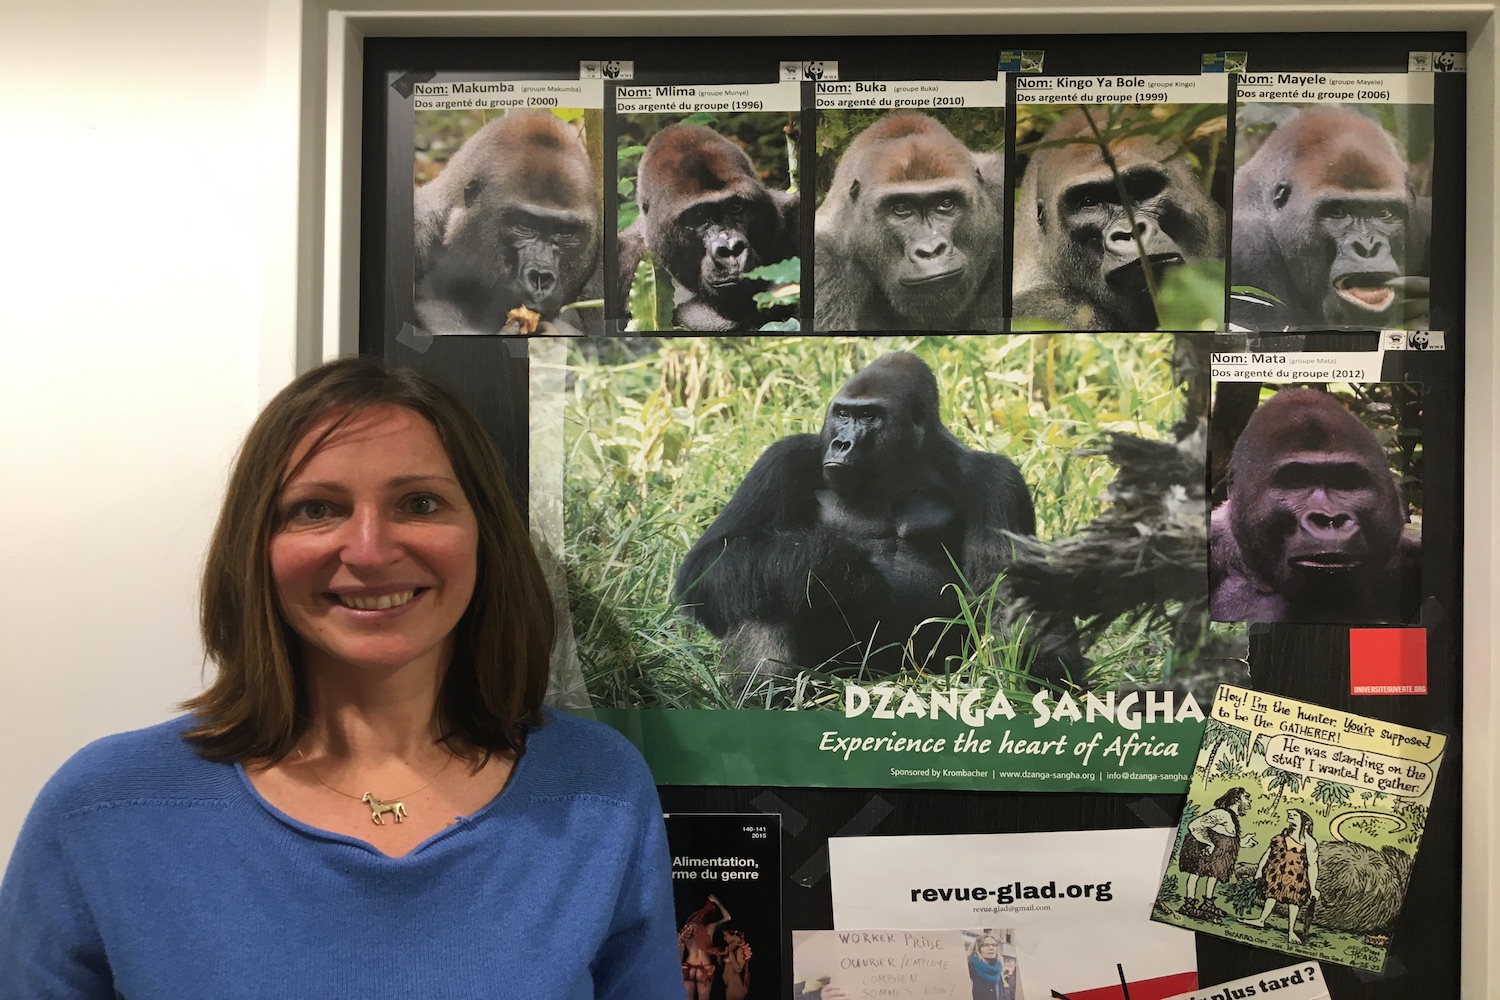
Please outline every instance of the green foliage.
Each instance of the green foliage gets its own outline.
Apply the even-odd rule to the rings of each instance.
[[[1259,911],[1261,907],[1261,899],[1256,880],[1231,881],[1223,886],[1221,895],[1235,913],[1242,916]]]
[[[1313,800],[1323,805],[1323,815],[1326,817],[1330,815],[1333,808],[1347,803],[1351,796],[1352,790],[1348,785],[1336,782],[1318,779],[1311,794]]]
[[[1005,454],[1017,462],[1035,496],[1041,538],[1074,532],[1102,511],[1113,468],[1101,454],[1080,454],[1111,430],[1158,438],[1182,416],[1183,398],[1171,383],[1171,337],[1141,334],[1088,336],[686,338],[644,342],[570,341],[570,382],[565,404],[565,561],[584,676],[599,703],[651,707],[702,707],[732,703],[811,706],[831,705],[843,679],[812,664],[793,677],[759,680],[738,697],[725,686],[717,639],[676,612],[670,595],[676,569],[766,447],[785,435],[818,432],[828,400],[853,373],[889,350],[913,350],[933,367],[941,387],[940,417],[968,447]],[[1000,636],[983,629],[994,590],[971,597],[951,626],[976,634],[975,653],[965,662],[912,664],[896,683],[929,685],[939,678],[1000,679],[1009,694],[1026,701],[1024,624]],[[1112,625],[1088,652],[1096,665],[1087,683],[1100,690],[1158,678],[1171,638],[1167,622]]]
[[[1171,330],[1196,330],[1213,331],[1222,327],[1224,319],[1224,291],[1225,265],[1222,260],[1206,260],[1175,267],[1168,271],[1158,291],[1157,309],[1160,328]]]
[[[1170,905],[1181,901],[1183,897],[1178,881],[1179,877],[1176,872],[1169,870],[1164,874],[1160,883],[1157,899],[1159,903]]]

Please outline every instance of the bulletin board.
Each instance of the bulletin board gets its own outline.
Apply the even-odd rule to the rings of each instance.
[[[1191,929],[1195,984],[1163,976],[1129,996],[1149,1000],[1268,973],[1314,956],[1335,999],[1458,995],[1462,416],[1465,95],[1461,33],[1310,35],[1008,36],[640,39],[367,39],[364,43],[360,351],[430,370],[462,393],[498,443],[569,613],[550,700],[617,725],[647,753],[668,814],[695,814],[682,835],[774,874],[781,891],[746,895],[737,917],[762,963],[749,996],[817,996],[817,981],[797,979],[793,934],[850,926],[850,870],[895,880],[891,859],[848,838],[912,837],[910,852],[981,860],[1001,833],[1034,870],[1009,874],[1071,888],[1068,855],[1122,850],[1148,897],[1166,882],[1153,925]],[[1294,802],[1326,851],[1325,897],[1310,907],[1326,950],[1272,948],[1251,926],[1266,873],[1226,875],[1241,908],[1217,919],[1183,891],[1190,821],[1248,784],[1261,843],[1240,856],[1255,863]],[[820,525],[896,539],[871,558],[886,582],[840,577],[825,592],[862,650],[807,622],[768,631],[741,611],[772,557],[741,539],[774,520],[778,538]],[[868,399],[901,400],[930,438],[903,461],[929,484],[878,516],[814,470],[837,411],[859,437]],[[1255,494],[1365,490],[1394,519],[1368,537],[1381,569],[1349,585],[1346,516],[1321,497],[1298,509],[1312,549],[1277,551],[1303,575],[1286,583],[1258,551],[1284,529],[1245,514]],[[1051,932],[1049,957],[999,910],[953,948],[987,942],[1026,971],[1093,948],[1083,924]],[[1396,863],[1396,911],[1340,917],[1339,866],[1378,864]],[[1315,777],[1322,753],[1355,754],[1361,787]],[[1340,452],[1334,468],[1276,465],[1283,453]],[[693,274],[672,255],[683,230],[702,241]],[[1147,841],[1051,837],[1128,830]],[[1176,967],[1143,944],[1137,963]],[[1370,200],[1394,184],[1400,205]],[[836,945],[803,936],[805,954]]]

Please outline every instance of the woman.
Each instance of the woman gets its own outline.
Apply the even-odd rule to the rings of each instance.
[[[1007,967],[1001,955],[1001,941],[986,930],[975,940],[968,956],[968,965],[973,1000],[1013,1000],[1015,993],[1013,975],[1007,975]]]
[[[550,599],[526,530],[505,489],[500,459],[477,421],[456,398],[418,373],[347,358],[305,373],[275,397],[256,421],[236,461],[206,561],[200,627],[217,674],[183,719],[98,741],[74,756],[46,786],[27,819],[0,891],[0,998],[439,996],[561,998],[669,996],[675,989],[669,864],[657,795],[640,755],[611,730],[542,709],[554,623]]]
[[[724,993],[725,1000],[744,1000],[748,996],[750,977],[748,965],[753,953],[742,931],[735,927],[723,926],[719,929],[723,940],[723,947],[714,950],[714,954],[722,957],[722,978],[725,986]]]
[[[713,940],[715,929],[732,918],[715,895],[710,894],[702,907],[690,915],[678,933],[678,940],[681,977],[686,1000],[708,1000],[712,987],[715,970]],[[716,912],[717,916],[711,922],[708,916]]]
[[[1241,848],[1253,848],[1257,842],[1254,832],[1241,834],[1239,821],[1248,811],[1252,803],[1250,794],[1242,787],[1236,786],[1229,789],[1215,801],[1214,807],[1189,822],[1179,855],[1179,868],[1187,877],[1182,914],[1215,923],[1228,914],[1215,903],[1216,885],[1230,880]],[[1203,879],[1204,889],[1201,903],[1197,897],[1199,878]]]
[[[1318,875],[1318,845],[1312,834],[1312,819],[1304,810],[1294,808],[1287,811],[1287,826],[1283,831],[1273,836],[1258,865],[1256,876],[1259,893],[1265,901],[1263,910],[1258,918],[1244,919],[1245,924],[1264,928],[1278,901],[1288,906],[1288,942],[1292,944],[1302,943],[1296,931],[1300,911],[1321,895],[1316,886]]]

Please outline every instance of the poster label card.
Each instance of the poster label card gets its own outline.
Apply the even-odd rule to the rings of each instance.
[[[1215,622],[1292,622],[1333,625],[1410,624],[1420,620],[1422,600],[1424,384],[1381,380],[1381,353],[1304,352],[1215,354],[1210,437],[1229,450],[1228,462],[1216,462],[1209,549],[1211,573],[1209,612]]]
[[[1202,988],[1173,997],[1168,1000],[1248,1000],[1254,998],[1274,996],[1275,1000],[1327,1000],[1330,996],[1320,963],[1309,961],[1236,980]]]
[[[1228,96],[1229,76],[1221,74],[1165,76],[1055,76],[1015,78],[1015,162],[1020,174],[1013,235],[1011,330],[1215,331],[1223,328],[1226,233]]]
[[[762,84],[657,86],[636,85],[616,87],[616,111],[622,115],[645,113],[673,114],[736,113],[754,111],[769,111],[776,112],[801,111],[800,85],[795,83]]]
[[[642,749],[658,783],[1170,792],[1183,786],[1202,731],[1203,708],[1191,692],[1139,689],[1161,677],[1167,648],[1177,663],[1223,661],[1217,639],[1176,629],[1176,608],[1201,609],[1206,598],[1204,434],[1176,439],[1190,400],[1174,379],[1171,334],[1103,334],[1062,338],[1023,335],[540,339],[531,341],[533,529],[559,558],[569,615],[554,677],[600,719],[618,727]],[[824,431],[859,436],[864,406],[907,407],[916,392],[924,402],[926,449],[897,451],[893,483],[917,478],[934,489],[899,494],[872,520],[867,514],[887,479],[824,470]],[[1102,620],[1087,638],[1062,625],[1014,618],[1017,601],[1071,615],[1077,590],[1057,574],[1084,573]],[[1047,535],[1030,542],[1010,538],[996,560],[988,527],[1011,517],[1047,518]],[[1110,483],[1149,468],[1154,484],[1122,512]],[[891,442],[876,435],[861,453],[874,469],[892,460]],[[1041,678],[1086,671],[1091,691],[1057,690]],[[1042,403],[1030,388],[1041,377],[1063,387]],[[1128,456],[1098,446],[1130,436]]]
[[[1238,77],[1238,99],[1243,102],[1270,103],[1335,103],[1432,104],[1434,91],[1433,75],[1419,73],[1245,73]]]
[[[526,80],[503,81],[485,80],[413,84],[413,106],[415,111],[462,110],[482,109],[499,110],[530,108],[575,108],[600,109],[604,107],[603,80],[548,81]]]
[[[465,80],[417,83],[413,87],[413,326],[424,335],[585,335],[605,332],[600,286],[606,225],[603,210],[603,80]]]
[[[1226,102],[1228,98],[1228,77],[1222,74],[1194,75],[1040,76],[1018,77],[1015,81],[1017,102],[1041,104],[1149,104]]]
[[[923,110],[941,108],[981,107],[1004,107],[1006,103],[1006,88],[1003,81],[893,81],[889,82],[855,82],[819,83],[816,89],[816,107],[821,110],[843,108],[900,110],[905,109]]]
[[[1026,994],[1019,987],[1019,962],[1013,928],[976,927],[965,929],[932,929],[798,930],[793,932],[793,997],[802,1000],[917,997],[948,998],[955,1000],[1025,1000]]]
[[[1380,382],[1384,351],[1347,352],[1299,351],[1277,352],[1214,352],[1212,364],[1212,378],[1217,381],[1244,382]]]
[[[716,993],[746,1000],[770,1000],[778,995],[783,979],[782,951],[780,822],[777,816],[765,814],[698,814],[672,813],[665,816],[669,848],[672,856],[673,888],[685,982],[689,973]]]
[[[834,924],[840,932],[868,928],[951,928],[990,922],[1014,928],[1020,987],[1026,998],[1046,998],[1059,993],[1071,997],[1119,998],[1122,970],[1132,1000],[1159,1000],[1197,987],[1196,949],[1192,935],[1154,923],[1148,918],[1159,880],[1149,860],[1166,857],[1172,846],[1172,828],[1016,834],[831,838],[829,844]]]
[[[1196,765],[1183,817],[1152,915],[1154,920],[1272,950],[1373,972],[1383,970],[1390,933],[1402,906],[1411,869],[1428,817],[1433,783],[1445,749],[1445,736],[1265,693],[1221,685]]]

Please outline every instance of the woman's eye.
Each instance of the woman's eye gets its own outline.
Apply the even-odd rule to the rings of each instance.
[[[288,520],[304,522],[305,523],[322,521],[331,515],[332,511],[331,505],[325,501],[315,500],[310,500],[297,503],[290,508]]]
[[[407,505],[409,511],[415,514],[424,515],[436,513],[441,509],[441,502],[435,497],[423,495],[411,498]]]

